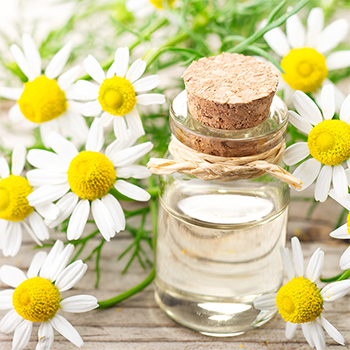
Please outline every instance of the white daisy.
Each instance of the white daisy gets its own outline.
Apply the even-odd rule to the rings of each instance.
[[[97,226],[104,238],[108,241],[118,232],[125,229],[125,217],[121,206],[116,198],[109,192],[113,187],[122,194],[137,201],[148,201],[150,197],[149,193],[135,185],[121,179],[134,178],[139,179],[148,178],[151,174],[147,167],[131,164],[153,149],[153,144],[149,142],[126,148],[129,140],[116,140],[108,146],[104,154],[100,152],[104,142],[103,129],[99,119],[95,119],[90,129],[86,145],[86,151],[78,152],[73,144],[58,134],[53,132],[49,136],[51,148],[57,153],[40,150],[29,150],[27,158],[30,164],[39,169],[29,171],[27,175],[29,182],[39,188],[33,191],[28,197],[29,205],[44,205],[49,202],[59,200],[56,204],[60,211],[56,220],[46,220],[47,225],[52,228],[57,226],[70,216],[67,232],[68,240],[78,239],[82,234],[90,212],[90,208]]]
[[[350,118],[350,94],[346,99],[341,107],[340,116],[340,120],[332,119],[335,111],[335,103],[334,90],[332,85],[327,85],[322,88],[321,108],[322,114],[317,105],[304,93],[300,91],[296,91],[293,97],[293,102],[298,114],[293,111],[289,111],[289,119],[291,123],[302,132],[308,135],[308,141],[294,144],[286,149],[283,160],[288,165],[293,165],[303,160],[302,164],[292,174],[303,181],[302,190],[306,189],[317,178],[315,189],[315,200],[323,202],[327,199],[331,181],[335,190],[339,197],[345,197],[348,192],[348,187],[346,173],[343,166],[346,162],[349,167],[350,149],[350,130],[349,126]],[[312,158],[305,160],[310,154]]]
[[[136,18],[145,18],[160,10],[164,10],[164,2],[167,7],[173,8],[171,7],[173,7],[176,0],[126,0],[126,1],[125,5],[127,10],[133,14]]]
[[[319,248],[315,251],[310,260],[306,270],[306,277],[304,277],[304,259],[299,240],[295,237],[291,239],[294,265],[291,260],[288,249],[282,248],[282,257],[289,281],[288,283],[281,287],[277,293],[260,296],[254,300],[254,307],[259,310],[278,310],[282,317],[286,322],[286,338],[291,339],[294,335],[300,323],[305,338],[311,347],[320,350],[325,349],[325,340],[324,333],[321,326],[325,329],[328,334],[337,342],[344,345],[344,339],[337,329],[332,325],[322,316],[323,306],[324,302],[329,302],[339,299],[350,291],[350,280],[345,280],[328,284],[321,290],[316,286],[315,281],[320,277],[324,262],[324,253]]]
[[[146,62],[141,59],[137,59],[128,70],[129,58],[129,48],[117,48],[114,62],[105,75],[102,68],[95,58],[90,55],[84,61],[84,66],[88,74],[94,79],[97,84],[87,81],[81,80],[76,83],[74,89],[74,97],[79,100],[88,101],[83,109],[83,115],[98,117],[102,114],[101,118],[105,127],[113,121],[114,129],[116,137],[122,139],[127,138],[126,132],[127,128],[126,123],[137,137],[144,135],[144,130],[140,116],[136,108],[136,104],[147,106],[151,104],[161,104],[165,102],[165,96],[161,94],[144,94],[136,95],[136,92],[147,91],[159,86],[160,79],[158,75],[153,75],[140,79],[146,68]]]
[[[22,350],[27,344],[30,338],[34,321],[41,323],[38,333],[39,341],[36,350],[42,349],[49,350],[54,340],[54,329],[79,348],[83,345],[83,340],[74,327],[62,316],[57,313],[60,309],[65,312],[80,313],[89,311],[98,307],[96,298],[89,295],[78,295],[69,297],[62,300],[61,293],[70,289],[78,283],[87,270],[87,266],[79,259],[66,267],[75,247],[69,243],[64,249],[64,244],[60,241],[56,241],[49,254],[42,251],[35,255],[26,274],[14,266],[3,265],[0,269],[0,280],[7,285],[16,289],[7,289],[0,292],[0,310],[11,310],[0,320],[0,331],[4,333],[14,333],[12,350]]]
[[[72,137],[79,144],[85,142],[88,131],[86,123],[79,111],[80,104],[72,100],[70,94],[72,85],[79,76],[81,68],[77,66],[60,75],[67,61],[73,46],[69,41],[52,59],[45,70],[45,76],[41,72],[41,65],[42,61],[38,50],[31,36],[27,34],[23,34],[23,51],[16,45],[11,46],[11,52],[18,66],[28,79],[23,88],[18,88],[0,87],[0,96],[18,101],[9,111],[9,117],[11,121],[15,123],[25,120],[29,121],[33,126],[40,126],[40,132],[44,144],[47,148],[48,142],[48,134],[52,131],[61,131],[64,135]]]
[[[286,20],[286,34],[279,28],[275,28],[268,32],[264,36],[265,40],[275,53],[282,58],[281,62],[281,66],[285,73],[282,77],[280,84],[280,88],[284,90],[284,98],[288,105],[295,90],[314,93],[323,84],[333,84],[327,79],[328,71],[343,68],[350,66],[350,51],[338,51],[327,55],[330,51],[337,47],[340,42],[345,38],[348,32],[349,24],[345,19],[339,19],[324,28],[324,14],[322,8],[313,8],[310,12],[307,21],[307,29],[306,31],[297,13]],[[344,95],[336,88],[336,105],[339,106],[344,99]]]
[[[21,175],[24,167],[26,156],[26,149],[24,145],[18,144],[14,149],[12,155],[12,163],[11,172],[7,162],[4,157],[0,157],[0,248],[5,256],[15,256],[18,252],[21,246],[22,240],[22,230],[28,232],[33,239],[38,245],[42,245],[41,241],[49,238],[49,234],[48,229],[41,216],[50,219],[55,219],[59,212],[57,207],[53,203],[48,203],[44,206],[30,206],[26,197],[28,194],[32,193],[33,189],[26,178]]]
[[[343,198],[339,198],[339,196],[334,192],[336,191],[332,190],[330,192],[330,197],[331,197],[339,203],[345,208],[349,211],[349,213],[347,217],[347,223],[341,226],[335,230],[330,233],[330,236],[334,238],[341,239],[350,239],[350,199],[350,195],[347,195],[347,196]],[[339,265],[341,269],[345,270],[350,269],[350,246],[349,246],[342,255],[339,261]]]

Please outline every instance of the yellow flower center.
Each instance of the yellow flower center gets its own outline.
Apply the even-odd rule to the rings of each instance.
[[[151,4],[152,4],[158,9],[163,9],[164,7],[163,5],[164,1],[166,1],[167,2],[169,7],[173,7],[173,3],[174,4],[176,0],[154,0],[150,0]]]
[[[310,132],[308,138],[308,146],[311,156],[323,164],[328,165],[339,165],[350,157],[350,127],[346,122],[338,120],[324,120],[315,126]]]
[[[8,221],[21,221],[25,219],[28,215],[32,213],[34,209],[29,204],[27,197],[33,190],[26,178],[19,176],[11,175],[8,177],[0,180],[0,219]]]
[[[310,48],[302,48],[298,49],[293,49],[281,60],[281,66],[285,73],[282,76],[286,83],[295,90],[300,90],[304,92],[314,92],[321,86],[328,74],[325,57],[314,49]]]
[[[66,97],[64,92],[58,85],[56,79],[49,79],[45,76],[41,76],[30,82],[25,83],[25,88],[18,102],[21,111],[27,120],[36,123],[43,123],[54,119],[62,115],[66,110],[68,106]]]
[[[313,321],[322,313],[323,307],[323,299],[319,290],[316,285],[309,280],[303,277],[295,277],[285,285],[281,287],[277,294],[276,301],[277,307],[283,319],[292,323],[303,323]]]
[[[113,115],[118,116],[122,116],[127,114],[133,110],[135,105],[137,101],[135,91],[133,85],[125,78],[114,76],[112,78],[106,79],[103,82],[100,87],[98,99],[103,110]]]
[[[102,197],[107,194],[114,184],[116,180],[116,172],[112,163],[105,155],[97,152],[83,151],[78,154],[71,162],[67,172],[68,176],[68,180],[71,190],[81,198],[83,199],[94,200]]]
[[[350,239],[350,211],[347,217],[347,229],[349,236]]]
[[[15,290],[13,294],[12,301],[15,311],[23,318],[32,322],[43,322],[53,318],[58,311],[61,298],[60,293],[57,287],[53,285],[51,281],[40,277],[35,277],[26,280],[19,285]]]

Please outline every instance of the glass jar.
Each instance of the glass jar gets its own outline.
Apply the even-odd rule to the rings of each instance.
[[[255,298],[264,294],[276,292],[282,284],[283,270],[280,249],[285,244],[289,197],[289,188],[287,184],[268,174],[256,177],[226,182],[214,180],[204,181],[185,174],[175,173],[171,175],[162,176],[161,182],[156,259],[156,283],[155,297],[160,308],[172,319],[178,323],[207,335],[218,336],[234,336],[263,325],[274,316],[275,311],[264,312],[254,309],[253,302]],[[188,147],[195,148],[199,145],[213,155],[243,157],[264,152],[284,141],[288,119],[286,106],[280,98],[274,97],[269,116],[263,123],[250,129],[236,130],[215,129],[201,124],[188,114],[186,92],[182,91],[174,100],[170,112],[170,125],[173,136]]]

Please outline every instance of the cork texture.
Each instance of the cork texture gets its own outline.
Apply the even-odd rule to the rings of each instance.
[[[223,53],[220,55],[207,58],[202,58],[198,61],[193,62],[186,70],[183,77],[186,87],[189,111],[193,117],[203,124],[216,128],[230,130],[251,128],[261,123],[268,117],[270,106],[278,85],[278,75],[268,64],[258,61],[252,57],[239,54]]]

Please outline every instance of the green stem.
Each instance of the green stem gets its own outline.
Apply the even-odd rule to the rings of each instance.
[[[141,283],[127,291],[116,296],[110,299],[98,302],[99,306],[100,309],[107,308],[108,308],[136,294],[148,286],[153,280],[155,276],[155,267],[154,265],[150,273],[145,280],[144,279]]]
[[[339,281],[347,279],[350,277],[350,269],[349,269],[347,270],[346,270],[340,274],[336,276],[329,278],[320,278],[321,282],[328,283],[336,281]]]

